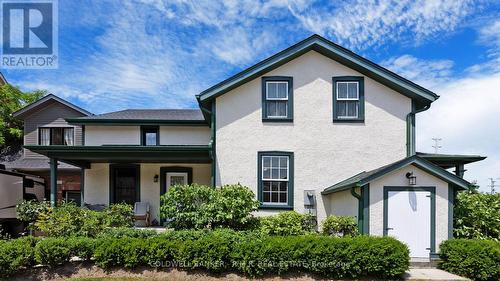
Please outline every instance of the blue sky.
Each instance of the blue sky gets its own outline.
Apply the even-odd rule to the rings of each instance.
[[[466,179],[475,180],[486,190],[489,177],[500,177],[500,118],[498,106],[500,102],[500,5],[494,1],[443,0],[439,1],[414,0],[410,1],[306,1],[302,0],[246,1],[164,1],[158,0],[126,1],[59,1],[59,68],[54,70],[2,70],[9,82],[26,90],[45,89],[95,113],[131,108],[183,108],[196,106],[194,95],[237,72],[313,34],[317,33],[438,93],[441,97],[427,112],[420,114],[417,120],[417,150],[432,151],[432,137],[442,137],[441,153],[469,153],[486,155],[490,157],[481,163],[470,165]]]

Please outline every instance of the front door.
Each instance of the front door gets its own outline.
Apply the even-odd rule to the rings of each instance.
[[[134,203],[139,201],[139,185],[139,171],[138,166],[134,165],[111,165],[112,183],[112,194],[111,203],[122,203],[124,202],[133,205]]]
[[[186,172],[166,172],[166,189],[167,191],[170,186],[181,185],[187,185],[188,183],[188,173]]]
[[[387,190],[386,193],[386,235],[392,236],[408,245],[411,257],[417,257],[428,258],[431,251],[431,239],[432,235],[431,222],[431,207],[433,203],[431,191],[425,190],[420,190],[411,189],[407,190]]]

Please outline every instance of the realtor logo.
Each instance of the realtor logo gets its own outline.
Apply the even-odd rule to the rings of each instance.
[[[58,64],[57,55],[58,48],[57,23],[57,0],[25,0],[21,1],[5,0],[1,0],[1,18],[2,27],[1,68],[40,68],[44,69],[57,68]]]

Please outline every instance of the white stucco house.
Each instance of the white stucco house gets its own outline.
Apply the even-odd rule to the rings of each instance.
[[[91,204],[108,204],[116,202],[148,202],[152,207],[152,216],[159,221],[160,196],[172,185],[194,183],[216,186],[237,183],[250,187],[262,204],[257,215],[267,215],[286,210],[315,214],[319,225],[328,215],[345,215],[357,217],[361,233],[372,235],[393,235],[409,245],[412,257],[431,257],[437,254],[439,244],[452,236],[453,199],[456,191],[466,189],[470,184],[462,178],[465,165],[485,158],[472,155],[451,155],[416,153],[415,148],[415,115],[429,108],[438,98],[436,94],[364,58],[317,35],[313,35],[202,92],[196,96],[200,109],[175,109],[127,110],[67,119],[67,123],[83,127],[81,145],[29,145],[24,148],[51,158],[52,176],[57,177],[57,163],[62,162],[84,169],[82,183],[83,202]],[[52,182],[52,191],[56,192],[57,185]]]

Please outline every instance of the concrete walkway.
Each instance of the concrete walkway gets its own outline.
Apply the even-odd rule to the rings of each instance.
[[[438,269],[434,268],[410,268],[410,270],[405,273],[404,278],[406,280],[438,280],[442,281],[469,280],[469,279]]]

